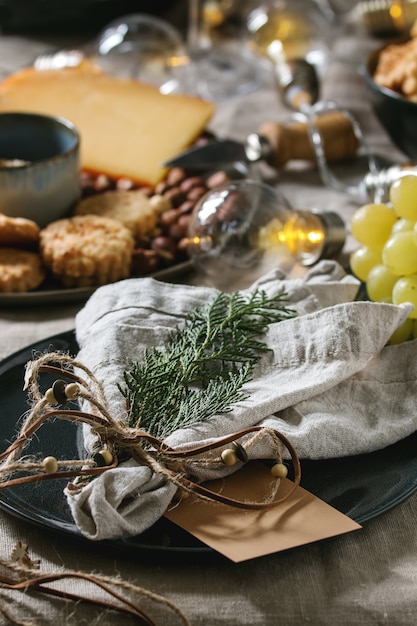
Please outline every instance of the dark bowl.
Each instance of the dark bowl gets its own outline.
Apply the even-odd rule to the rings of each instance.
[[[370,100],[376,115],[384,128],[396,146],[410,158],[414,160],[417,159],[417,103],[409,101],[398,93],[390,89],[382,87],[374,82],[373,77],[377,64],[379,55],[386,46],[376,50],[370,54],[362,73],[367,87]],[[398,39],[395,43],[401,43]]]
[[[80,197],[79,154],[80,139],[78,131],[70,121],[52,116],[21,112],[1,112],[0,117],[0,212],[10,217],[21,217],[33,220],[41,227],[67,215]]]

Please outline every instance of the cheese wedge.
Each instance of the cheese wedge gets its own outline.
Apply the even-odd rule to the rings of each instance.
[[[185,149],[201,134],[214,112],[214,105],[193,96],[179,94],[163,95],[153,86],[136,81],[114,78],[88,66],[77,68],[39,71],[32,68],[26,68],[6,78],[0,85],[0,112],[11,111],[22,111],[46,114],[63,117],[73,122],[80,132],[81,142],[81,168],[94,173],[102,173],[114,178],[127,177],[138,183],[154,185],[167,173],[162,164]]]

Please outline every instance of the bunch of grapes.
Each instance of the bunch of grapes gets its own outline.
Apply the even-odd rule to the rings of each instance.
[[[351,227],[352,234],[361,246],[350,256],[351,269],[357,278],[366,283],[367,294],[370,300],[378,302],[390,302],[396,304],[411,302],[415,307],[405,322],[392,336],[389,343],[393,344],[417,337],[417,175],[409,175],[398,178],[390,187],[390,204],[368,204],[356,210],[352,218]]]

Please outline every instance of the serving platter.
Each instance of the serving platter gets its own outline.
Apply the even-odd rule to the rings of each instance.
[[[362,524],[380,515],[399,504],[417,490],[417,432],[403,440],[382,450],[368,454],[321,461],[301,460],[303,487],[355,521]],[[123,539],[92,542],[83,537],[72,519],[63,491],[67,481],[56,480],[8,488],[0,490],[0,508],[10,514],[37,526],[43,530],[59,534],[62,540],[78,541],[88,548],[113,550],[131,555],[146,553],[163,558],[173,556],[179,553],[185,558],[198,554],[212,556],[218,554],[163,517],[146,532],[136,536]],[[28,408],[27,396],[23,391],[24,365],[37,354],[53,350],[64,351],[75,356],[78,350],[74,332],[69,331],[35,343],[4,359],[0,364],[0,450],[6,448],[16,435],[19,420]],[[54,455],[59,459],[79,458],[80,440],[80,427],[64,420],[44,424],[25,450],[30,454]],[[55,380],[46,374],[42,381],[46,389]]]

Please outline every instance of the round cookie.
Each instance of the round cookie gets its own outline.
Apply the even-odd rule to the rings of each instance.
[[[2,247],[0,250],[0,292],[4,293],[13,292],[26,292],[34,289],[42,283],[46,276],[46,272],[39,254],[35,252],[7,247]]]
[[[74,210],[74,215],[97,215],[114,219],[120,222],[125,226],[130,229],[136,239],[143,237],[155,230],[160,211],[157,205],[140,190],[110,190],[105,192],[87,197],[78,202]]]
[[[31,248],[38,246],[40,229],[38,225],[33,221],[25,218],[15,217],[10,217],[0,213],[0,246]]]
[[[40,231],[40,253],[45,264],[56,278],[66,287],[78,287],[102,285],[128,277],[130,272],[134,241],[131,231],[115,220],[108,218],[91,215],[85,215],[55,221]]]

